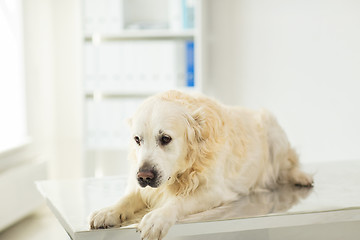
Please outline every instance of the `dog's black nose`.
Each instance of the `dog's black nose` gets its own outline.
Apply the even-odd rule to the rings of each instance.
[[[148,185],[152,187],[154,187],[156,178],[156,172],[151,170],[140,170],[137,174],[137,179],[141,187],[146,187]]]
[[[154,173],[151,171],[145,171],[141,172],[138,172],[137,176],[138,178],[139,179],[143,181],[151,181],[154,177]]]

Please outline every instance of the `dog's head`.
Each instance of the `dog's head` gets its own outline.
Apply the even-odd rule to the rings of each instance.
[[[155,188],[159,187],[165,183],[172,184],[177,182],[181,185],[191,185],[184,182],[188,180],[196,184],[196,176],[193,174],[200,171],[206,164],[210,164],[211,155],[216,149],[213,139],[217,137],[215,132],[220,122],[214,123],[211,117],[207,119],[205,107],[197,107],[196,99],[180,92],[171,91],[164,94],[153,97],[143,103],[130,121],[132,136],[132,144],[137,172],[135,177],[141,187],[149,186]],[[185,176],[190,177],[190,174],[192,179],[185,179]]]

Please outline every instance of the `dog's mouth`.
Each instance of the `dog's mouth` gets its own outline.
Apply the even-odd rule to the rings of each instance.
[[[157,188],[161,183],[161,175],[156,170],[152,169],[151,170],[145,169],[140,168],[138,173],[137,174],[137,179],[140,186],[144,188],[144,187],[149,186],[153,188]]]

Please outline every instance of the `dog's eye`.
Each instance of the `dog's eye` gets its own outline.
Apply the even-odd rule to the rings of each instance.
[[[136,143],[140,146],[141,142],[141,140],[139,136],[135,136],[134,139]]]
[[[162,137],[161,135],[160,141],[162,145],[166,145],[171,142],[172,138],[171,137],[167,135],[163,135]]]

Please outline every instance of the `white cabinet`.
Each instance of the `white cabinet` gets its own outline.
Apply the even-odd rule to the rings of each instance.
[[[159,92],[171,89],[202,92],[202,23],[201,19],[202,0],[83,0],[83,77],[84,121],[85,129],[84,133],[85,149],[84,169],[87,176],[113,175],[127,172],[126,153],[130,136],[126,121],[134,112],[138,106],[146,97]],[[112,166],[117,160],[117,167]]]

